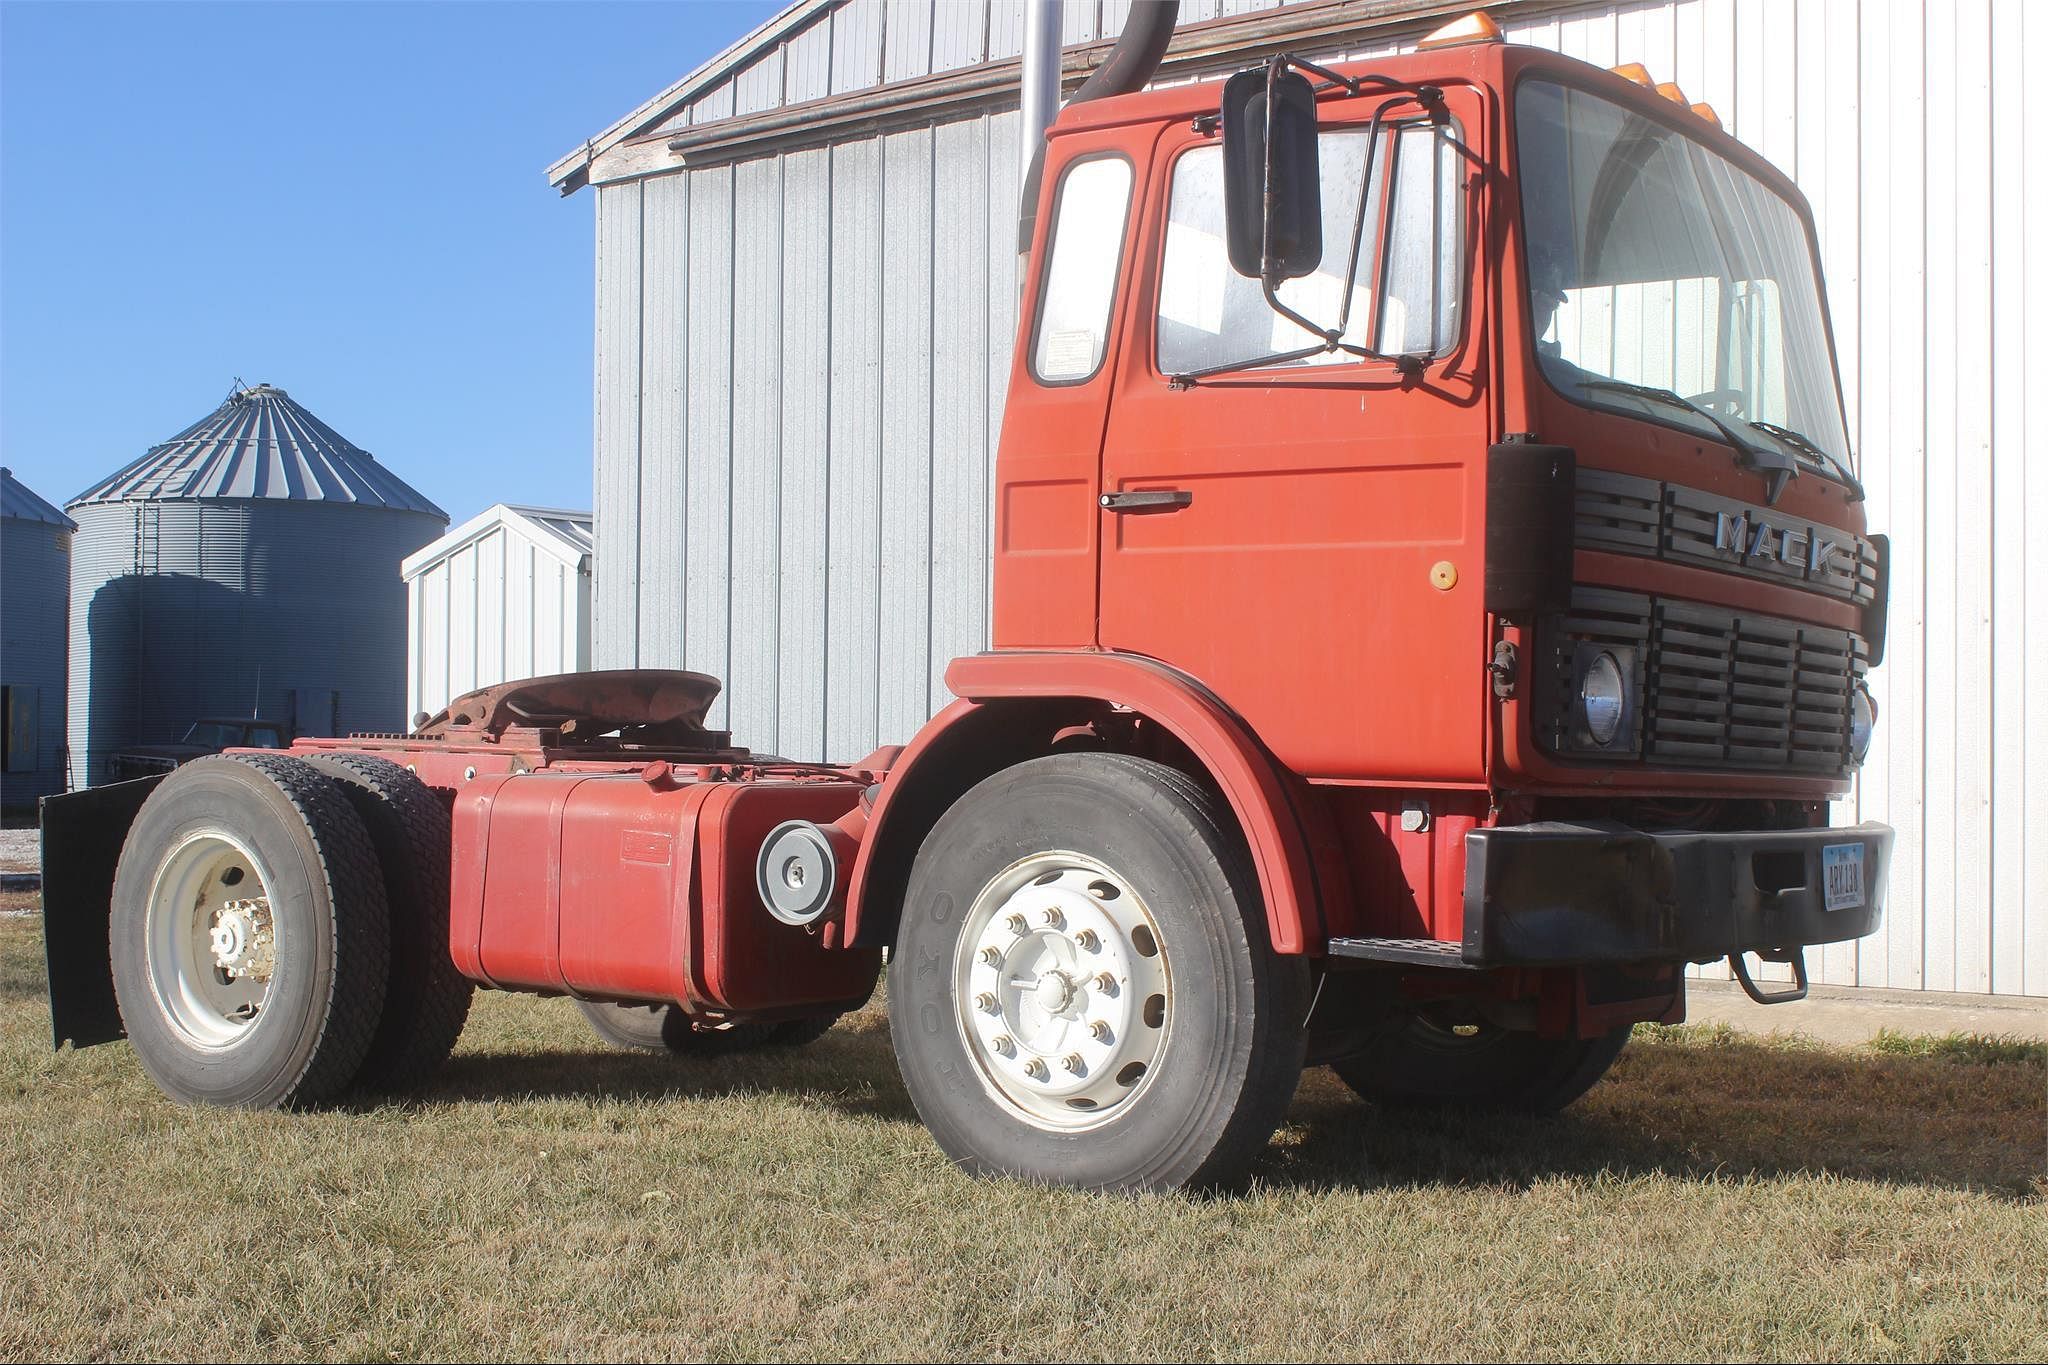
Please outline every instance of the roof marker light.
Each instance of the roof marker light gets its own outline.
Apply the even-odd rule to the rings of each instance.
[[[1668,100],[1683,106],[1689,106],[1690,102],[1682,90],[1676,83],[1670,82],[1659,83],[1655,88],[1657,93]]]
[[[1710,104],[1702,103],[1695,103],[1690,106],[1692,112],[1718,129],[1722,129],[1723,125],[1716,111]]]
[[[1417,43],[1418,51],[1469,43],[1491,43],[1504,41],[1501,30],[1493,19],[1483,11],[1475,11],[1436,29]]]
[[[1654,82],[1644,64],[1632,62],[1609,68],[1613,73],[1641,86],[1648,87],[1654,86]]]

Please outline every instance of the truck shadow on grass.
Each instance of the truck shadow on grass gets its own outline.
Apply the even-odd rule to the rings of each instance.
[[[2044,1195],[2042,1126],[2048,1071],[2037,1059],[1989,1065],[1936,1057],[1905,1057],[1688,1031],[1677,1040],[1636,1040],[1604,1083],[1564,1114],[1541,1118],[1378,1108],[1358,1100],[1324,1068],[1308,1071],[1283,1127],[1252,1173],[1264,1187],[1371,1189],[1445,1186],[1523,1188],[1558,1179],[1650,1175],[1718,1182],[1819,1174],[2029,1197]],[[592,1050],[458,1054],[426,1104],[525,1098],[663,1102],[737,1096],[787,1096],[844,1116],[916,1125],[884,1027],[864,1019],[805,1049],[706,1060]]]

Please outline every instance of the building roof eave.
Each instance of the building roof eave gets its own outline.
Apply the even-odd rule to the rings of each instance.
[[[616,145],[640,133],[669,114],[675,106],[722,80],[750,57],[804,27],[836,6],[838,0],[793,0],[783,10],[548,167],[547,178],[565,197],[588,183],[591,163]]]

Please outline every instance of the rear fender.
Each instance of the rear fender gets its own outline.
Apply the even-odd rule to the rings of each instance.
[[[847,941],[875,945],[891,941],[916,849],[944,809],[975,782],[1013,763],[1050,751],[1052,736],[1080,704],[1124,707],[1159,724],[1187,747],[1225,798],[1247,842],[1260,883],[1273,948],[1285,954],[1321,952],[1324,938],[1319,870],[1289,778],[1238,716],[1208,688],[1179,670],[1139,655],[1018,652],[992,652],[954,660],[945,682],[959,699],[927,724],[893,767],[870,813],[870,833],[855,864],[848,901]]]
[[[168,773],[44,798],[40,804],[43,922],[54,1048],[70,1040],[76,1049],[117,1040],[125,1035],[113,988],[109,941],[112,887],[123,844],[141,805]]]

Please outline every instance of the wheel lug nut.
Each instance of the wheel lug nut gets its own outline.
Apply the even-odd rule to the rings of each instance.
[[[1111,1031],[1108,1021],[1099,1019],[1092,1022],[1089,1027],[1093,1037],[1100,1041],[1105,1041],[1110,1037]]]
[[[1025,1073],[1034,1080],[1045,1080],[1049,1073],[1045,1064],[1041,1059],[1033,1058],[1025,1065]]]
[[[1094,981],[1096,988],[1106,993],[1115,994],[1117,984],[1116,979],[1112,973],[1105,971],[1097,975]]]
[[[1084,1061],[1079,1053],[1069,1053],[1061,1061],[1062,1069],[1070,1073],[1078,1074],[1084,1069]]]
[[[1078,946],[1087,951],[1095,951],[1099,945],[1100,939],[1093,929],[1083,929],[1076,936],[1075,940]]]
[[[992,1040],[991,1046],[999,1055],[1008,1056],[1014,1052],[1014,1041],[1007,1035],[999,1035]]]
[[[987,965],[994,966],[1000,963],[1002,955],[999,949],[991,946],[981,949],[980,960]]]
[[[1060,910],[1056,908],[1048,908],[1042,914],[1042,919],[1045,925],[1052,928],[1059,928],[1063,922],[1063,916]]]
[[[1010,913],[1005,920],[1006,927],[1015,935],[1020,936],[1027,932],[1028,925],[1023,915],[1019,913]]]
[[[977,1007],[984,1011],[992,1014],[998,1012],[999,1007],[997,999],[992,993],[982,992],[977,995],[976,1000]]]

